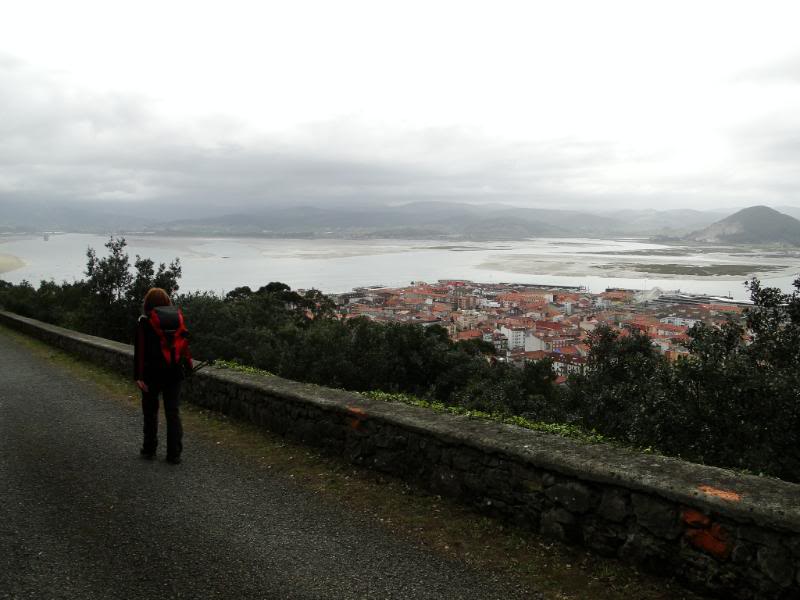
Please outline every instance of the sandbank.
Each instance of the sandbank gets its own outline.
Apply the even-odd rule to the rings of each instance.
[[[9,254],[0,254],[0,274],[15,270],[25,266],[25,262],[16,256]]]
[[[540,255],[518,255],[499,257],[493,257],[476,266],[483,270],[499,270],[523,275],[546,275],[580,277],[588,274],[602,277],[636,279],[640,279],[644,277],[662,279],[737,281],[753,275],[762,278],[791,275],[796,272],[796,265],[768,263],[760,264],[751,261],[746,264],[733,261],[698,264],[688,262],[684,264],[678,263],[650,262],[632,263],[622,260],[623,257],[603,256],[606,260],[594,260],[587,255],[581,260],[569,260],[576,258],[564,255],[545,258]]]

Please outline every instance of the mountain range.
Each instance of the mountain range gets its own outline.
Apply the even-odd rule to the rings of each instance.
[[[181,217],[195,211],[153,202],[124,206],[108,204],[90,204],[50,207],[45,204],[4,202],[0,203],[0,232],[66,231],[92,233],[129,233],[146,231],[164,235],[207,236],[262,236],[280,238],[332,238],[365,239],[378,238],[460,240],[517,240],[535,237],[654,237],[676,241],[782,244],[800,245],[799,222],[791,216],[766,207],[752,207],[728,216],[731,211],[669,210],[639,209],[581,211],[558,208],[524,208],[501,204],[485,205],[445,202],[419,202],[397,205],[290,206],[240,209],[234,212]],[[789,207],[782,210],[800,215],[800,209]]]
[[[725,215],[717,213],[688,210],[626,210],[604,213],[559,209],[522,208],[502,205],[479,205],[431,202],[388,206],[348,208],[290,207],[261,212],[252,212],[224,215],[202,219],[186,219],[169,222],[157,229],[163,233],[194,235],[263,235],[275,237],[385,238],[410,239],[497,240],[517,240],[540,236],[574,237],[579,236],[646,236],[657,235],[680,236],[694,229],[708,225]]]

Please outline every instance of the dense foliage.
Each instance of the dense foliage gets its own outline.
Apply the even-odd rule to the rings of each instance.
[[[771,474],[791,481],[800,481],[800,448],[797,443],[800,426],[800,278],[794,282],[794,292],[786,295],[776,288],[765,288],[755,279],[747,283],[754,305],[746,313],[743,321],[729,320],[719,328],[698,323],[690,331],[689,355],[671,363],[658,353],[643,334],[635,332],[623,336],[607,328],[599,328],[589,339],[591,350],[588,367],[584,374],[571,379],[565,407],[571,421],[626,442],[701,462]]]
[[[333,304],[315,289],[302,295],[277,282],[254,291],[246,287],[236,289],[223,298],[207,293],[183,295],[179,301],[193,330],[193,347],[198,356],[229,360],[257,367],[288,378],[357,391],[378,390],[407,393],[480,410],[531,415],[554,395],[553,376],[549,363],[520,369],[505,365],[492,366],[487,358],[494,352],[493,346],[478,341],[452,343],[443,327],[395,323],[375,323],[366,318],[343,320],[332,318]]]
[[[559,423],[688,459],[772,474],[793,481],[800,481],[800,453],[796,443],[800,409],[800,279],[791,295],[761,286],[756,279],[748,283],[754,305],[743,321],[729,321],[720,328],[699,324],[690,331],[690,355],[672,363],[666,360],[643,334],[600,327],[589,338],[590,353],[585,373],[572,377],[564,389],[557,388],[549,360],[520,367],[490,360],[494,347],[479,341],[453,343],[443,328],[396,323],[382,324],[363,318],[335,319],[332,301],[315,289],[301,294],[276,281],[254,290],[240,286],[223,297],[208,292],[177,295],[181,269],[179,261],[157,265],[138,256],[131,266],[123,239],[111,239],[106,245],[108,256],[100,257],[88,249],[86,279],[72,283],[41,282],[37,289],[27,282],[15,285],[0,281],[0,302],[7,310],[96,335],[129,342],[145,291],[154,286],[166,288],[183,308],[192,333],[192,349],[197,358],[227,360],[293,379],[353,390],[411,395],[426,405],[451,405],[462,411],[487,413],[507,419],[522,417],[528,422]]]

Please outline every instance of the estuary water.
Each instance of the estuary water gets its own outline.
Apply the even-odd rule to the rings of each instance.
[[[359,286],[402,286],[414,281],[435,281],[439,279],[467,279],[480,282],[508,282],[584,286],[596,294],[610,287],[674,290],[747,298],[742,282],[754,273],[766,284],[789,291],[800,270],[799,251],[751,250],[666,245],[631,239],[543,238],[511,242],[455,242],[404,240],[366,240],[160,237],[126,234],[131,263],[137,253],[163,263],[179,257],[183,266],[182,291],[208,290],[223,293],[243,284],[255,288],[272,281],[281,281],[295,288],[316,288],[328,293],[343,292]],[[84,277],[87,248],[93,247],[101,257],[105,252],[106,236],[83,234],[52,234],[47,241],[39,236],[0,236],[0,278],[17,284],[24,279],[36,284],[41,280],[70,281]],[[703,275],[692,275],[696,267],[704,267]],[[727,274],[708,275],[709,270]]]

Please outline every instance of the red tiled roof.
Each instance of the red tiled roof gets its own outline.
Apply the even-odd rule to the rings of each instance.
[[[464,340],[474,339],[478,338],[482,338],[483,334],[480,330],[474,329],[470,330],[466,330],[461,332],[456,333],[453,339],[457,341]]]

